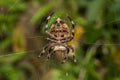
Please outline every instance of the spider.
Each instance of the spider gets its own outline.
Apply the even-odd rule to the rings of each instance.
[[[51,54],[56,52],[59,51],[61,52],[62,58],[62,62],[60,63],[65,63],[68,56],[68,54],[71,48],[72,52],[73,58],[75,63],[76,61],[74,52],[74,48],[71,46],[66,44],[66,42],[68,42],[72,40],[74,36],[74,26],[75,26],[73,21],[68,15],[68,18],[70,21],[72,25],[72,32],[66,23],[60,18],[57,18],[55,22],[50,26],[50,30],[48,30],[48,22],[51,16],[51,15],[47,17],[46,22],[45,30],[46,34],[50,37],[45,38],[51,42],[49,43],[43,47],[43,48],[40,55],[37,57],[39,57],[44,54],[47,53],[47,60],[49,60],[51,56]]]

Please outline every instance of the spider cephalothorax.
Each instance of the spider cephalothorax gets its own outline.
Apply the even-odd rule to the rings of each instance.
[[[66,44],[66,42],[68,42],[72,40],[74,36],[74,23],[70,17],[68,17],[72,24],[72,30],[70,30],[70,29],[66,23],[62,20],[60,18],[56,18],[58,19],[54,22],[56,23],[54,23],[50,26],[50,30],[48,30],[48,25],[47,25],[46,26],[45,30],[47,35],[49,35],[49,37],[45,38],[50,41],[46,46],[44,46],[42,51],[40,55],[38,56],[45,54],[43,53],[47,53],[47,59],[49,59],[52,53],[54,53],[58,51],[60,51],[63,58],[62,62],[63,64],[66,60],[68,56],[68,54],[71,48],[74,60],[75,63],[76,61],[74,53],[74,48],[71,46]],[[48,16],[46,21],[46,25],[47,24],[48,24],[48,20],[50,19],[50,16]]]

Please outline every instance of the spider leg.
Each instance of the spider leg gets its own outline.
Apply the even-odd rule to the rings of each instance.
[[[74,31],[75,25],[73,20],[68,16],[68,18],[70,21],[72,25],[72,36],[74,36]]]
[[[38,57],[41,57],[44,53],[45,55],[46,50],[49,46],[51,44],[48,44],[44,46],[41,52]]]
[[[65,63],[68,57],[69,50],[70,49],[66,47],[66,50],[68,51],[63,51],[62,54],[63,59],[61,63],[61,64]]]
[[[46,34],[48,34],[51,38],[56,39],[50,32],[46,31],[45,30]]]
[[[66,37],[60,40],[62,41],[60,42],[64,42],[62,43],[67,42],[68,42],[72,40],[73,38],[73,36],[69,36],[71,37]]]
[[[48,21],[49,21],[51,17],[54,13],[53,13],[49,15],[46,20],[45,33],[51,37],[51,38],[56,39],[48,30]],[[51,41],[52,41],[52,40],[51,39]]]
[[[67,58],[67,54],[63,51],[62,52],[62,56],[63,60],[62,60],[61,64],[65,63]]]
[[[53,38],[55,39],[55,38],[50,32],[49,34],[48,27],[48,21],[49,21],[51,17],[54,13],[51,14],[47,17],[46,22],[45,30],[46,34],[47,34]]]
[[[67,42],[72,40],[74,36],[74,31],[75,25],[73,20],[68,16],[68,18],[70,21],[72,25],[72,29],[71,27],[72,31],[71,30],[72,35],[71,36],[61,39],[62,42]]]
[[[49,52],[47,55],[47,62],[50,58],[51,54]]]
[[[51,56],[51,52],[52,48],[51,50],[52,46],[50,46],[48,50],[47,58],[47,62],[50,58]]]
[[[54,13],[52,13],[46,18],[46,22],[45,31],[48,31],[48,21],[49,21],[51,17]]]
[[[56,43],[57,41],[53,39],[49,38],[45,38],[48,40]]]
[[[54,43],[53,43],[49,45],[47,52],[48,53],[47,56],[47,62],[50,58],[52,53],[53,53],[53,49],[56,44]]]
[[[72,50],[72,54],[74,62],[76,62],[75,53],[74,48],[72,46],[68,45],[67,46]]]

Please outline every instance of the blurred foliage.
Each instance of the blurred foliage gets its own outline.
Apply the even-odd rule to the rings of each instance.
[[[120,24],[120,0],[0,0],[0,80],[120,80]],[[70,42],[67,43],[75,48],[75,52],[77,60],[77,63],[74,63],[70,53],[68,60],[64,65],[59,63],[61,59],[58,54],[54,55],[50,61],[46,62],[46,56],[39,59],[38,56],[42,47],[48,42],[43,38],[47,36],[44,33],[45,25],[45,21],[46,17],[55,12],[51,18],[48,23],[49,28],[56,18],[61,17],[70,27],[71,25],[67,17],[68,15],[72,18],[75,23],[75,35],[74,39]]]

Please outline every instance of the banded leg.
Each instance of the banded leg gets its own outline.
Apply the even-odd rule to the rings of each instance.
[[[45,38],[48,40],[56,43],[57,41],[53,39],[49,38]]]
[[[70,21],[72,25],[72,35],[74,38],[74,31],[75,25],[73,20],[68,16],[68,18]]]
[[[62,41],[63,43],[71,41],[73,38],[73,36],[69,36],[71,37],[68,37],[61,39],[61,43]]]
[[[74,62],[76,63],[75,52],[73,47],[68,45],[68,47],[72,50],[72,54]]]
[[[50,51],[49,53],[48,51],[47,57],[47,61],[50,59],[51,55]]]
[[[53,13],[49,15],[46,20],[45,32],[49,35],[51,36],[49,32],[48,31],[48,22],[53,14]]]
[[[49,34],[48,27],[48,21],[49,21],[51,17],[54,13],[52,13],[47,17],[46,22],[45,30],[46,34],[48,34],[51,38],[55,39],[56,38],[52,35],[51,34],[50,32]]]
[[[46,50],[49,46],[51,44],[48,44],[44,46],[41,52],[38,57],[41,57],[44,53],[45,55]]]
[[[48,31],[48,21],[49,21],[51,17],[54,13],[52,13],[47,17],[46,22],[45,31]]]
[[[47,54],[48,52],[47,57],[47,62],[50,58],[52,53],[54,52],[53,49],[56,44],[52,44],[48,47]]]
[[[50,59],[52,52],[51,53],[52,47],[51,45],[48,50],[47,59],[47,61]]]
[[[63,51],[62,53],[62,57],[63,59],[61,63],[62,64],[66,62],[68,55],[67,53]]]
[[[72,40],[74,36],[74,31],[75,25],[73,20],[68,16],[68,18],[70,21],[72,25],[72,29],[71,27],[72,31],[72,35],[70,37],[64,38],[60,41],[65,42],[67,42]]]
[[[69,49],[67,46],[66,49],[68,51],[63,51],[62,54],[63,59],[61,63],[61,64],[65,63],[68,57]]]
[[[46,30],[46,34],[50,36],[50,39],[55,40],[57,39],[52,35],[52,34],[47,31]]]

